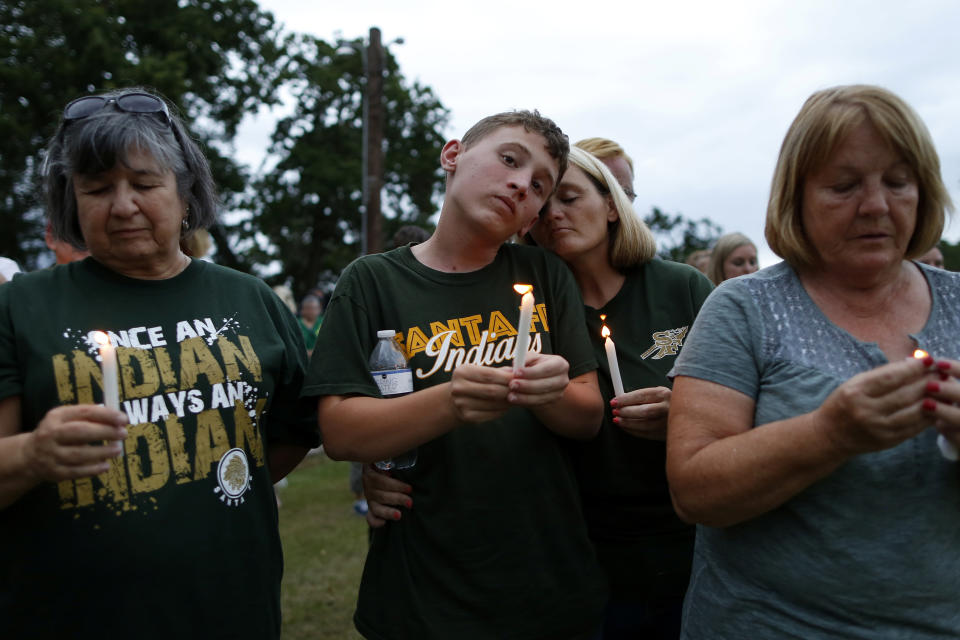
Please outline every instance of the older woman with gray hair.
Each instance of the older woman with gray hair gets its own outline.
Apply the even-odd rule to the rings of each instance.
[[[207,161],[167,102],[150,92],[132,89],[82,97],[68,104],[48,150],[44,170],[50,219],[55,237],[90,250],[91,258],[20,277],[0,289],[0,545],[7,553],[0,567],[0,624],[10,637],[205,637],[278,638],[280,629],[279,592],[282,561],[272,483],[287,473],[316,442],[314,407],[298,398],[307,360],[295,320],[265,284],[253,277],[187,257],[180,249],[180,239],[214,222],[217,197]]]
[[[668,431],[667,471],[677,513],[698,526],[693,575],[685,604],[683,638],[893,638],[925,640],[956,638],[960,623],[957,586],[960,573],[960,479],[955,446],[960,443],[960,362],[960,276],[915,262],[940,236],[951,201],[941,179],[938,158],[926,126],[905,102],[885,89],[855,84],[819,91],[808,99],[785,136],[773,180],[766,224],[767,244],[785,261],[767,269],[722,283],[705,303],[674,368],[675,382]]]

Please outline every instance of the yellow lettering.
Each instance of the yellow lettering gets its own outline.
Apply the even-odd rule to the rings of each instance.
[[[60,509],[66,509],[75,507],[76,492],[73,480],[63,480],[57,483],[57,487],[60,501]]]
[[[61,354],[55,354],[52,359],[53,368],[54,372],[59,400],[61,404],[68,404],[73,403],[75,396],[70,377],[70,368],[69,363],[65,355]]]
[[[238,348],[224,336],[220,335],[217,340],[228,380],[242,380],[238,363],[238,359],[257,382],[262,380],[261,364],[248,337],[242,335],[238,337],[242,350]]]
[[[212,466],[218,463],[220,459],[230,448],[227,434],[218,410],[208,410],[197,414],[197,427],[195,447],[196,453],[194,464],[194,480],[200,480],[209,474]]]
[[[488,331],[490,335],[490,339],[494,339],[507,336],[517,335],[518,331],[513,326],[500,311],[496,310],[491,312]],[[518,328],[522,330],[523,328]]]
[[[169,353],[165,347],[159,347],[154,350],[155,357],[162,383],[167,392],[173,392],[178,390],[177,380]]]
[[[198,379],[201,375],[205,376],[211,385],[224,382],[224,374],[212,353],[202,337],[188,339],[181,343],[181,352],[180,363],[181,367],[180,376],[181,389],[191,389],[195,387]]]
[[[155,491],[163,487],[168,481],[170,474],[170,466],[165,442],[159,427],[152,423],[142,423],[128,428],[129,435],[125,443],[127,461],[130,477],[130,488],[133,493],[141,493]],[[140,456],[140,439],[145,441],[147,454],[145,458]]]
[[[122,399],[132,399],[146,397],[154,394],[159,390],[160,384],[159,372],[150,351],[143,349],[124,347],[118,347],[117,355],[123,392]]]
[[[479,323],[483,320],[480,314],[471,316],[458,318],[461,326],[466,328],[471,345],[477,345],[481,340],[481,332],[478,328]]]
[[[253,457],[255,462],[254,466],[262,466],[265,462],[263,443],[257,428],[241,401],[236,401],[235,406],[235,417],[234,415],[237,442],[236,446],[247,450]],[[256,415],[258,418],[267,399],[260,398],[257,403]]]
[[[94,495],[92,481],[92,477],[86,477],[75,480],[75,489],[77,500],[75,505],[79,507],[92,505],[94,501]]]
[[[85,352],[80,350],[76,350],[72,351],[73,361],[72,363],[75,376],[78,404],[94,404],[93,385],[91,381],[95,382],[98,388],[102,388],[102,376],[99,364]]]
[[[531,324],[534,326],[533,331],[536,331],[535,325],[539,322],[542,326],[544,331],[549,332],[549,329],[547,321],[547,312],[545,303],[540,303],[535,306],[535,312],[532,318]]]
[[[433,336],[443,333],[452,332],[451,345],[458,347],[464,347],[465,345],[460,329],[460,325],[458,319],[451,319],[447,325],[442,322],[431,322],[430,327]]]
[[[170,457],[174,471],[175,481],[179,485],[190,481],[191,477],[191,469],[188,455],[186,451],[184,428],[175,415],[171,415],[164,419],[164,424],[167,434]]]
[[[406,341],[408,354],[412,357],[414,355],[424,350],[428,341],[427,337],[419,327],[413,326],[408,331]]]
[[[109,500],[117,507],[128,506],[129,490],[124,462],[124,457],[112,458],[110,469],[104,473],[96,476],[97,481],[101,484],[100,488],[96,491],[97,498],[99,502],[103,503]]]

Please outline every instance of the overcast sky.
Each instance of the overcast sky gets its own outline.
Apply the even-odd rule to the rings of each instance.
[[[301,0],[259,0],[288,30],[309,33],[324,39],[366,37],[371,26],[380,27],[385,44],[401,36],[405,43],[389,45],[405,76],[430,86],[453,115],[448,137],[459,137],[472,123],[489,114],[515,108],[536,108],[556,121],[572,140],[599,135],[617,140],[635,160],[637,211],[645,215],[653,206],[691,218],[709,217],[728,231],[743,231],[757,243],[762,267],[777,260],[763,240],[763,223],[771,175],[783,135],[805,99],[815,90],[839,84],[866,83],[883,85],[910,102],[928,126],[940,155],[943,177],[956,204],[960,199],[960,2],[941,0],[906,2],[892,0],[696,1],[670,3],[645,1],[528,3],[521,0],[468,3],[410,0],[305,3]],[[242,160],[258,166],[269,127],[263,119],[246,127],[237,150]],[[952,223],[944,236],[953,241],[960,239],[960,223]]]

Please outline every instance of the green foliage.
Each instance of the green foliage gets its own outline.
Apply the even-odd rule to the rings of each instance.
[[[683,262],[690,253],[697,250],[709,248],[722,234],[722,228],[707,218],[696,220],[688,219],[679,214],[672,216],[666,214],[655,206],[644,221],[653,232],[657,240],[658,254],[661,258],[679,262]]]
[[[44,144],[54,132],[60,111],[68,101],[85,94],[135,84],[155,89],[178,105],[195,134],[205,143],[230,143],[245,112],[276,101],[276,85],[285,66],[279,32],[270,13],[262,11],[253,0],[7,0],[0,4],[0,195],[0,253],[33,268],[42,250],[43,211],[37,184]],[[226,203],[232,203],[247,181],[242,170],[219,150],[219,144],[207,149]],[[222,262],[240,264],[227,247],[220,246]]]
[[[278,122],[270,151],[278,158],[276,168],[255,184],[248,205],[254,216],[240,225],[238,236],[246,236],[245,249],[261,265],[277,259],[283,262],[283,272],[272,279],[292,279],[292,288],[298,297],[327,273],[337,273],[359,254],[362,198],[362,139],[364,71],[359,47],[337,47],[305,35],[287,44],[294,53],[289,91],[295,104],[292,114]],[[428,219],[437,211],[436,198],[442,177],[438,159],[449,114],[430,89],[415,83],[408,85],[388,50],[385,56],[384,98],[386,118],[384,135],[383,246],[388,246],[390,237],[399,226],[412,223],[429,228]],[[262,234],[269,242],[261,247],[251,240],[254,233]]]

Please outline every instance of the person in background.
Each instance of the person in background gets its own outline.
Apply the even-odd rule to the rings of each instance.
[[[756,272],[758,268],[756,246],[748,237],[740,233],[728,233],[719,238],[712,249],[706,274],[716,286],[727,279]]]
[[[46,154],[43,175],[53,235],[58,240],[90,250],[90,258],[22,275],[0,288],[0,547],[6,551],[0,567],[0,624],[5,638],[116,638],[165,639],[181,637],[280,638],[282,555],[272,483],[285,475],[317,441],[315,404],[299,398],[307,361],[297,324],[270,289],[255,277],[185,256],[179,240],[214,223],[218,199],[207,160],[164,99],[137,88],[81,97],[68,104]],[[116,370],[117,406],[106,406],[103,368]]]
[[[318,333],[322,324],[322,307],[319,299],[312,295],[308,295],[301,300],[300,311],[298,317],[298,321],[308,356],[312,355],[317,338]]]
[[[273,291],[283,303],[285,307],[289,310],[291,314],[295,316],[297,313],[297,306],[295,298],[292,291],[289,286],[281,284],[282,285],[276,285],[272,287]]]
[[[430,237],[430,233],[425,229],[416,225],[404,225],[399,228],[393,236],[391,240],[391,244],[392,248],[408,245],[412,243],[421,243],[426,241]]]
[[[20,272],[19,265],[14,260],[4,257],[0,257],[0,283],[8,282],[12,279],[14,275]]]
[[[634,172],[632,159],[619,144],[612,140],[599,137],[591,137],[577,142],[574,146],[590,153],[606,165],[620,186],[631,204],[635,201],[636,195],[634,188]]]
[[[203,258],[208,254],[212,246],[212,240],[209,232],[205,229],[198,229],[197,231],[181,240],[181,249],[186,256],[193,258]]]
[[[924,254],[917,259],[917,261],[937,268],[944,269],[945,267],[943,254],[940,248],[935,245]]]
[[[692,266],[707,275],[709,267],[712,250],[706,249],[692,251],[685,259],[685,263]]]
[[[960,468],[943,454],[937,439],[960,446],[960,341],[960,275],[913,262],[939,239],[951,201],[941,178],[939,160],[928,131],[914,111],[899,97],[880,87],[853,85],[817,91],[807,100],[786,133],[774,174],[766,222],[766,242],[784,262],[720,285],[704,305],[671,374],[676,376],[668,430],[667,473],[678,514],[698,526],[693,576],[685,601],[684,639],[877,639],[944,640],[957,638],[960,622],[957,591],[960,568]]]
[[[45,244],[54,254],[56,264],[67,264],[84,258],[90,255],[88,250],[78,248],[65,241],[55,238],[51,223],[48,219],[45,230]]]

